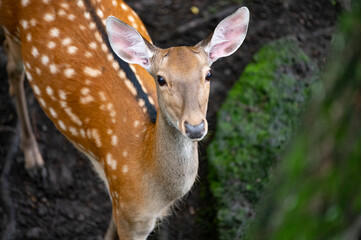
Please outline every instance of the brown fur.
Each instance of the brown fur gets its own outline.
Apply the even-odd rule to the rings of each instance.
[[[198,166],[197,144],[184,136],[184,121],[196,125],[205,119],[210,84],[203,79],[208,70],[206,56],[199,47],[178,47],[159,51],[153,60],[155,66],[152,70],[152,75],[164,74],[170,87],[166,89],[156,87],[154,80],[144,69],[137,65],[133,66],[146,91],[157,108],[159,102],[159,110],[156,125],[150,122],[144,107],[134,97],[124,77],[113,65],[113,58],[109,59],[110,49],[102,49],[102,43],[97,28],[92,27],[92,20],[86,18],[86,7],[77,5],[78,1],[50,1],[46,4],[41,0],[29,0],[24,7],[20,1],[8,1],[2,0],[0,20],[10,41],[22,43],[14,51],[19,51],[21,46],[21,58],[14,62],[19,65],[24,64],[27,77],[42,108],[57,127],[71,142],[92,160],[98,172],[108,186],[113,205],[113,214],[120,239],[145,239],[154,227],[156,219],[165,215],[173,202],[184,195],[191,187],[196,177]],[[118,7],[113,7],[111,1],[91,1],[95,11],[101,9],[103,17],[113,15],[133,26],[150,42],[150,39],[140,19],[128,6],[126,11],[120,7],[123,1],[117,1]],[[90,45],[91,41],[97,43],[94,50]],[[51,47],[51,41],[55,43],[55,47]],[[130,14],[136,21],[129,19]]]

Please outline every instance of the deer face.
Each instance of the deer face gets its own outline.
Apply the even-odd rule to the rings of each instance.
[[[157,84],[158,102],[161,115],[165,117],[167,121],[181,132],[185,136],[194,141],[199,141],[206,135],[208,127],[206,119],[206,114],[210,85],[209,81],[211,76],[210,68],[213,62],[222,57],[228,56],[237,50],[242,43],[246,35],[249,19],[249,12],[247,8],[243,7],[219,23],[214,32],[206,39],[192,47],[175,47],[167,49],[160,49],[156,47],[143,38],[135,29],[114,17],[108,17],[106,26],[110,43],[114,51],[120,58],[129,63],[135,63],[144,67],[154,78]]]
[[[156,81],[157,85],[158,101],[160,110],[169,122],[174,126],[185,136],[193,140],[201,140],[207,132],[208,126],[206,119],[206,115],[210,84],[210,67],[205,53],[199,47],[172,47],[158,52],[154,57],[155,64],[151,72]]]

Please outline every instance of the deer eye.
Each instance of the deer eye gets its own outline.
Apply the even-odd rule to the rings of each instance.
[[[210,81],[212,76],[211,70],[209,70],[206,75],[205,79],[208,81]]]
[[[159,75],[157,77],[158,84],[161,86],[163,86],[167,85],[167,83],[163,77]]]

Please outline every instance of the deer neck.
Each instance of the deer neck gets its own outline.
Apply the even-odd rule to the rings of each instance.
[[[198,166],[198,157],[197,142],[194,142],[187,138],[168,121],[166,119],[164,115],[159,110],[156,124],[155,135],[155,145],[153,151],[155,158],[155,162],[158,184],[160,194],[165,197],[167,201],[172,201],[186,194],[194,183],[197,174]]]

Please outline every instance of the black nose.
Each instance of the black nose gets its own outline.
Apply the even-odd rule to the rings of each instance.
[[[205,133],[205,123],[203,119],[202,122],[199,124],[195,126],[190,124],[187,122],[184,123],[185,127],[185,131],[187,136],[191,139],[198,139],[202,137]]]

